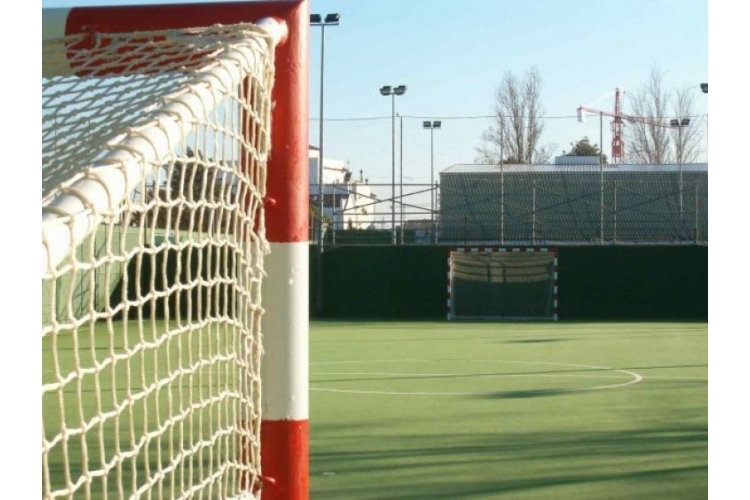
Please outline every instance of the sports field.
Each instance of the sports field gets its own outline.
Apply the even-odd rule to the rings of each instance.
[[[581,323],[377,322],[315,322],[311,322],[310,411],[310,498],[317,499],[659,499],[707,498],[708,490],[708,348],[706,323]],[[98,330],[77,339],[77,349],[69,335],[54,344],[43,338],[43,385],[56,383],[55,366],[63,373],[79,373],[81,383],[70,383],[63,403],[52,390],[43,396],[45,432],[49,437],[87,421],[92,427],[83,438],[71,433],[67,448],[56,446],[48,458],[51,489],[57,490],[84,471],[114,467],[112,480],[95,479],[85,488],[94,499],[132,492],[137,478],[155,477],[179,450],[186,450],[180,436],[214,436],[218,445],[197,450],[182,461],[185,477],[208,477],[221,454],[233,458],[233,426],[232,345],[225,332],[201,330],[138,351],[126,369],[105,362],[112,349],[120,351],[138,340],[137,330],[126,336],[115,330],[119,344],[106,344],[107,332]],[[155,430],[171,422],[176,424],[147,450],[148,460],[126,458],[121,466],[109,462],[114,451],[131,449],[145,427]],[[175,389],[156,390],[171,372],[183,377]],[[117,416],[97,422],[112,406],[133,399]],[[200,403],[221,393],[227,402],[208,406]],[[172,483],[162,494],[166,499],[186,486]],[[69,479],[64,474],[67,455],[75,476]],[[208,355],[215,361],[210,364],[195,364]],[[89,341],[98,337],[96,349]]]
[[[642,499],[695,499],[708,497],[708,340],[706,323],[608,323],[314,322],[311,326],[311,498],[316,499]]]

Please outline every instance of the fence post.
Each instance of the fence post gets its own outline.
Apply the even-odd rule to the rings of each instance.
[[[501,194],[500,198],[501,206],[501,216],[500,239],[502,245],[505,241],[504,232],[505,212],[504,189],[504,165],[501,157],[500,169],[501,175]]]
[[[614,191],[613,196],[614,194],[613,205],[613,243],[616,244],[617,242],[617,180],[614,180],[613,187]]]
[[[536,179],[534,179],[532,189],[532,234],[531,232],[532,245],[536,245]]]
[[[599,243],[603,245],[604,243],[604,164],[600,162],[599,165]]]
[[[699,212],[698,211],[699,207],[698,198],[698,183],[697,180],[694,184],[695,189],[694,202],[695,207],[694,212],[694,223],[695,243],[698,244],[699,240],[699,231],[698,216]]]

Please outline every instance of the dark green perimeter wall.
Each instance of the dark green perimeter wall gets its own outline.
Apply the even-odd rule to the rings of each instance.
[[[653,247],[619,246],[588,246],[584,247],[558,247],[559,320],[708,320],[708,248],[704,246],[657,246]],[[438,319],[446,317],[448,247],[405,246],[400,247],[337,247],[328,249],[322,254],[323,270],[323,296],[321,311],[316,313],[317,263],[315,248],[311,246],[310,261],[310,316],[319,318]]]

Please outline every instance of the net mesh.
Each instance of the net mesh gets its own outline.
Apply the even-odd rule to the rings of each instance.
[[[42,396],[43,410],[42,469],[44,498],[229,498],[258,491],[260,471],[260,328],[263,261],[267,248],[262,206],[269,149],[273,53],[270,37],[254,25],[162,32],[73,36],[43,43],[42,197],[43,275],[42,326]]]
[[[516,252],[496,251],[474,252],[452,251],[450,255],[450,319],[556,319],[556,294],[555,265],[556,257],[554,252],[542,251],[522,251]]]

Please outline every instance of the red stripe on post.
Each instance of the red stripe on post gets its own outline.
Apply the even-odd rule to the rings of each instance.
[[[274,421],[265,421],[261,422],[261,464],[263,477],[262,496],[265,500],[271,499],[286,500],[307,500],[309,496],[309,487],[308,483],[309,471],[309,424],[307,420],[301,421],[288,420]]]
[[[276,69],[278,74],[280,67],[285,68],[284,78],[277,77],[273,92],[274,118],[272,125],[272,154],[269,160],[267,183],[267,196],[276,200],[276,205],[266,207],[266,223],[267,239],[271,242],[301,242],[309,240],[309,204],[308,81],[309,77],[308,64],[309,12],[307,2],[298,4],[286,18],[289,30],[289,39],[276,52]]]
[[[254,23],[263,17],[277,16],[287,21],[306,0],[239,2],[202,3],[175,5],[109,6],[101,7],[77,7],[70,10],[66,23],[66,34],[70,35],[83,32],[122,33],[134,31],[162,30],[212,26],[218,24]]]

